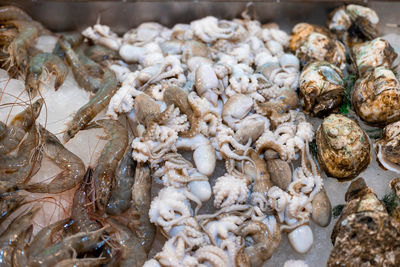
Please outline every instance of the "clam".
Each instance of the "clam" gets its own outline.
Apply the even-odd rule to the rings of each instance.
[[[352,103],[356,112],[363,120],[372,125],[383,126],[396,121],[400,119],[400,89],[399,82],[392,70],[391,70],[386,67],[378,67],[361,78],[356,81],[352,95]]]
[[[345,198],[347,203],[333,230],[331,238],[334,247],[328,260],[327,266],[398,266],[400,259],[400,224],[388,214],[383,204],[377,197],[371,188],[367,187],[363,178],[359,178],[352,182],[347,191]]]
[[[310,113],[315,116],[322,116],[330,113],[330,112],[338,110],[342,101],[342,97],[344,94],[344,86],[343,75],[340,69],[334,65],[325,61],[315,61],[306,65],[301,74],[300,79],[300,88],[299,92],[303,109],[306,113]]]
[[[327,61],[341,68],[344,68],[346,58],[344,45],[339,41],[332,37],[328,30],[319,26],[307,24],[308,23],[299,23],[293,29],[289,45],[289,49],[298,57],[303,65],[307,62],[314,60]]]
[[[329,29],[336,34],[342,41],[346,40],[350,42],[349,44],[358,42],[359,40],[372,39],[377,36],[379,18],[374,10],[367,7],[351,4],[353,5],[342,6],[338,8],[331,12],[329,16],[329,20],[327,24]]]
[[[375,149],[377,153],[377,160],[380,165],[386,169],[399,173],[400,173],[400,121],[393,123],[388,125],[384,128],[383,133],[381,138],[375,141]]]
[[[355,177],[367,167],[371,160],[370,143],[367,135],[359,126],[356,122],[344,116],[337,114],[332,114],[326,118],[316,132],[317,156],[319,164],[323,168],[327,175],[339,179],[350,179]]]
[[[377,67],[383,66],[384,67],[389,68],[397,57],[396,53],[390,44],[385,40],[381,38],[376,38],[376,39],[355,45],[353,46],[352,50],[354,55],[355,61],[356,66],[361,78],[369,71]]]

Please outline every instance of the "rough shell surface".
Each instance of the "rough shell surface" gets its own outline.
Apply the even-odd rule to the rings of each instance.
[[[343,75],[340,69],[334,65],[323,61],[314,61],[314,62],[307,64],[303,70],[300,77],[300,88],[299,92],[303,109],[306,113],[310,113],[315,116],[322,116],[330,113],[338,109],[342,101],[342,97],[344,93],[344,86]]]
[[[342,115],[336,114],[332,114],[326,118],[316,132],[317,154],[318,161],[320,165],[329,176],[341,179],[350,179],[355,177],[368,166],[371,160],[371,156],[369,139],[365,132],[361,129],[357,123]]]

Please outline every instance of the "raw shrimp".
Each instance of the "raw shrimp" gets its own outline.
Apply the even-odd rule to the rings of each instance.
[[[31,242],[29,246],[25,249],[30,258],[33,258],[40,254],[43,250],[45,248],[51,245],[52,245],[53,236],[62,230],[67,225],[70,220],[71,219],[65,219],[56,222],[45,227],[39,231]]]
[[[128,149],[120,162],[116,171],[115,178],[115,184],[111,191],[111,196],[109,201],[107,205],[106,212],[112,215],[119,215],[124,212],[130,207],[132,198],[132,187],[135,181],[134,174],[135,176],[136,161],[133,160],[132,155],[132,149]]]
[[[79,233],[65,238],[53,245],[45,248],[42,247],[39,253],[33,256],[29,255],[30,266],[34,267],[38,266],[42,267],[49,266],[55,266],[59,262],[66,259],[71,259],[75,253],[83,253],[91,251],[100,247],[104,244],[105,241],[101,240],[102,235],[104,234],[105,228],[95,231],[84,233]]]
[[[101,214],[104,213],[108,202],[110,198],[111,190],[115,181],[115,171],[128,145],[128,133],[125,127],[117,121],[104,119],[93,122],[86,128],[91,128],[102,127],[106,133],[109,139],[108,143],[105,145],[93,174],[93,178],[95,189],[95,199],[96,207]]]
[[[36,39],[38,37],[41,26],[39,23],[32,21],[25,21],[11,20],[6,22],[15,26],[18,30],[18,34],[10,44],[8,47],[8,53],[10,57],[8,61],[10,67],[16,65],[22,71],[27,64],[28,60],[28,49],[33,46]]]
[[[39,126],[41,135],[43,136],[44,142],[43,149],[44,147],[44,152],[56,165],[62,169],[62,170],[49,184],[41,182],[25,186],[25,190],[35,193],[49,193],[54,194],[63,192],[73,188],[81,182],[85,173],[85,166],[81,159],[63,146],[56,136],[51,133],[41,126]]]
[[[111,225],[117,231],[114,235],[114,240],[120,245],[119,249],[121,254],[120,259],[118,266],[123,267],[142,267],[147,258],[147,253],[145,252],[143,247],[136,236],[126,227],[119,224],[110,218],[108,221]]]
[[[101,45],[93,45],[85,49],[85,54],[92,60],[98,63],[102,63],[103,61],[110,60],[115,60],[119,59],[119,55],[117,52],[106,47]]]
[[[15,116],[7,128],[5,135],[0,141],[0,154],[5,154],[10,152],[17,147],[27,132],[35,122],[40,113],[44,100],[41,98],[35,102],[31,105],[30,105],[23,111]]]
[[[71,33],[66,33],[62,34],[62,40],[64,40],[68,42],[73,49],[82,43],[84,39],[83,35],[79,32],[73,32]],[[53,51],[53,54],[55,54],[59,56],[60,58],[65,59],[66,56],[64,51],[61,47],[60,45],[60,41],[58,41]]]
[[[31,21],[32,21],[32,19],[26,12],[19,8],[18,7],[9,5],[10,6],[4,6],[0,7],[0,22],[6,21],[9,20]]]
[[[24,232],[32,225],[32,220],[38,209],[34,209],[36,210],[31,210],[27,212],[27,213],[16,218],[11,222],[7,228],[0,237],[0,266],[11,266],[12,257],[12,253],[14,249],[15,244],[17,243],[20,238],[24,238]]]
[[[153,243],[155,234],[155,226],[150,222],[149,213],[150,206],[151,202],[151,196],[152,178],[150,175],[150,170],[148,166],[143,166],[139,165],[136,169],[135,176],[135,180],[132,192],[132,196],[133,204],[137,211],[139,218],[135,223],[135,232],[146,253],[149,252]]]
[[[4,222],[8,217],[8,216],[24,204],[24,202],[25,198],[22,196],[15,193],[10,193],[12,194],[2,195],[0,198],[0,224]]]
[[[16,155],[0,155],[0,180],[12,182],[18,184],[20,184],[28,181],[30,177],[37,173],[40,167],[42,156],[41,150],[40,149],[38,131],[37,133],[36,127],[32,127],[29,131],[26,139],[22,142]]]
[[[117,89],[118,82],[114,73],[106,68],[105,67],[102,85],[101,89],[96,93],[90,101],[79,109],[72,120],[63,136],[64,141],[66,142],[75,136],[77,132],[83,128],[101,111],[107,106],[111,98],[115,93]]]
[[[75,233],[82,232],[87,232],[94,231],[100,229],[100,226],[95,221],[90,218],[88,207],[88,198],[86,190],[88,184],[93,172],[92,168],[88,168],[82,183],[80,187],[75,191],[73,202],[71,214],[71,219],[75,222],[71,225]]]
[[[44,71],[50,72],[55,74],[56,76],[54,87],[56,91],[63,83],[67,76],[68,72],[68,68],[62,59],[56,55],[51,53],[39,53],[29,60],[28,71],[25,82],[26,86],[26,90],[30,93],[31,97],[35,97],[39,89],[41,76]]]
[[[16,267],[23,267],[28,266],[28,260],[27,256],[25,252],[25,249],[31,239],[33,232],[33,225],[31,225],[28,229],[22,232],[18,238],[16,242],[15,247],[12,253],[12,259],[11,266]]]
[[[96,63],[85,56],[81,50],[78,54],[72,49],[71,45],[68,41],[61,38],[58,43],[65,53],[67,60],[71,66],[75,79],[79,86],[80,86],[87,91],[95,93],[101,88],[101,79],[104,73],[101,67]]]

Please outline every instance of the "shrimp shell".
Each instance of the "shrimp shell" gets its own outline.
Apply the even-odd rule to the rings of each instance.
[[[28,21],[32,21],[32,18],[24,11],[16,6],[8,5],[9,6],[4,6],[0,7],[0,22],[4,21],[13,20]]]

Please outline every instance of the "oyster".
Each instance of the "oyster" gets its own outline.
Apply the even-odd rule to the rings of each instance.
[[[375,141],[375,149],[377,153],[377,159],[378,163],[386,169],[399,173],[400,173],[400,121],[393,123],[388,125],[384,128],[383,133],[381,138]]]
[[[303,66],[307,62],[315,60],[327,61],[341,68],[344,68],[346,59],[344,45],[339,41],[332,37],[328,30],[319,26],[303,23],[299,23],[293,28],[289,45],[289,49],[298,57]]]
[[[350,179],[355,177],[368,166],[371,160],[370,143],[367,135],[359,126],[356,122],[344,116],[337,114],[332,114],[325,119],[316,132],[317,156],[319,164],[324,170],[328,176],[334,177],[340,179]]]
[[[345,197],[347,203],[343,211],[332,232],[331,239],[334,247],[328,260],[327,266],[399,266],[400,262],[400,224],[389,215],[381,201],[377,197],[371,188],[367,187],[363,178],[359,178],[352,182],[347,191]]]
[[[300,88],[299,93],[303,109],[306,113],[310,113],[315,116],[323,116],[337,110],[340,106],[344,92],[344,86],[343,75],[340,69],[334,65],[324,61],[315,61],[306,65],[301,74],[300,79]]]
[[[387,68],[391,67],[392,63],[393,63],[397,56],[397,55],[392,46],[385,40],[381,38],[376,38],[376,39],[355,45],[354,45],[352,50],[354,55],[355,61],[356,66],[361,77],[363,77],[368,71],[377,67],[383,66]]]
[[[350,45],[366,39],[372,39],[376,38],[378,32],[378,28],[379,18],[374,10],[367,7],[351,4],[353,5],[342,6],[338,8],[331,12],[329,16],[329,20],[327,24],[329,29],[333,32],[343,41]]]
[[[400,119],[400,89],[399,82],[394,73],[386,67],[378,67],[361,78],[356,81],[352,95],[352,104],[356,112],[363,120],[372,125],[383,126],[398,120]]]

